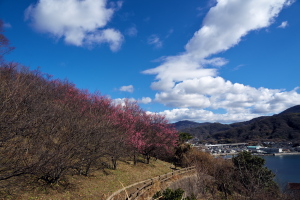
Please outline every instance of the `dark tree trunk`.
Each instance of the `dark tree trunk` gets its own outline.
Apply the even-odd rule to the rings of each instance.
[[[111,162],[112,160],[112,169],[115,170],[117,169],[117,159],[113,157],[112,156]]]

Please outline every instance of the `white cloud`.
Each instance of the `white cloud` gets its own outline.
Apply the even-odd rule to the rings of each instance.
[[[278,90],[263,88],[256,88],[237,83],[233,83],[218,76],[218,67],[225,65],[228,61],[226,59],[212,56],[216,54],[227,50],[238,44],[250,31],[266,28],[272,24],[283,7],[291,5],[294,1],[284,0],[218,0],[216,5],[209,10],[203,22],[203,25],[188,42],[185,47],[185,52],[175,56],[164,57],[161,64],[155,68],[146,70],[142,73],[156,75],[156,81],[151,84],[152,89],[159,90],[155,97],[155,101],[171,107],[175,107],[175,109],[163,112],[170,120],[191,119],[198,121],[212,121],[227,122],[247,120],[259,115],[279,112],[289,107],[300,103],[300,95],[296,90],[288,91]],[[203,110],[208,108],[213,109],[223,109],[228,112],[224,114],[215,114],[211,111]]]
[[[102,43],[108,43],[110,48],[112,51],[116,51],[120,49],[123,38],[122,34],[118,31],[113,29],[107,29],[100,31],[96,31],[86,36],[86,43],[90,45]]]
[[[197,57],[204,58],[217,53],[227,50],[240,42],[241,38],[246,35],[250,31],[268,27],[273,22],[275,18],[288,1],[286,0],[253,0],[249,1],[237,0],[218,0],[218,4],[210,9],[204,20],[202,28],[194,34],[193,38],[188,42],[185,48],[187,52]]]
[[[187,120],[203,122],[210,122],[229,123],[239,121],[249,120],[259,116],[259,115],[251,113],[250,113],[246,110],[242,110],[245,112],[236,113],[216,114],[211,111],[206,110],[202,109],[196,109],[180,108],[178,109],[166,110],[162,112],[158,113],[165,116],[170,122],[174,122],[182,120]]]
[[[152,102],[152,99],[149,97],[143,97],[143,98],[138,100],[138,103],[147,104],[148,104]]]
[[[190,56],[186,54],[182,54],[184,55],[171,56],[164,58],[164,63],[157,67],[152,69],[145,70],[143,73],[148,74],[157,74],[156,79],[157,81],[152,83],[152,89],[157,90],[162,90],[167,91],[171,90],[175,86],[176,82],[180,82],[188,79],[199,78],[206,76],[215,76],[217,71],[216,69],[205,69],[200,65],[201,61],[197,62]]]
[[[296,89],[288,92],[284,91],[274,91],[264,88],[260,88],[258,92],[256,89],[252,88],[254,94],[247,97],[248,94],[223,94],[219,96],[225,96],[227,99],[220,102],[210,102],[213,104],[217,105],[217,107],[209,106],[213,109],[224,108],[227,112],[223,114],[215,113],[214,112],[202,109],[198,106],[190,108],[178,108],[164,111],[159,113],[164,115],[172,122],[183,120],[189,120],[203,122],[212,122],[229,123],[249,120],[255,117],[258,117],[265,114],[276,114],[290,107],[295,105],[300,104],[300,94],[296,92]],[[195,102],[195,106],[197,99],[193,99]],[[181,98],[183,99],[188,96],[186,96]],[[197,102],[201,102],[201,100]]]
[[[209,65],[217,67],[220,67],[227,64],[228,62],[226,59],[218,57],[210,59],[205,59],[200,63],[205,66],[205,65]]]
[[[110,2],[110,6],[116,10],[122,9],[121,8],[123,4],[123,1],[118,1],[116,2]]]
[[[132,93],[134,90],[134,89],[133,85],[127,85],[129,86],[124,86],[120,87],[120,89],[119,90],[124,92],[128,92]]]
[[[200,78],[186,80],[175,85],[171,91],[157,93],[155,97],[155,101],[171,107],[188,108],[201,108],[199,109],[208,108],[217,109],[222,108],[228,111],[238,113],[242,107],[242,109],[247,109],[253,113],[262,114],[266,113],[279,112],[289,107],[300,103],[300,94],[295,90],[289,91],[285,91],[263,88],[256,88],[236,83],[234,84],[229,81],[225,81],[222,77],[212,77],[208,76]]]
[[[157,35],[154,34],[152,35],[148,38],[148,44],[153,45],[154,45],[155,48],[161,48],[163,45],[162,41],[160,39]]]
[[[137,36],[137,32],[138,32],[136,27],[134,26],[131,27],[126,30],[126,34],[131,37],[133,37]]]
[[[295,0],[289,0],[286,2],[286,6],[289,6],[295,2],[297,1]]]
[[[283,28],[283,29],[287,27],[288,26],[288,22],[286,21],[284,21],[281,23],[282,24],[277,27],[279,28]]]
[[[152,99],[149,97],[142,97],[144,98],[140,99],[137,100],[133,98],[119,98],[113,99],[113,103],[119,105],[119,104],[121,105],[125,105],[125,101],[128,101],[132,103],[136,103],[134,102],[141,104],[148,104],[152,102]]]
[[[239,64],[241,65],[237,65],[237,66],[233,68],[233,72],[234,71],[238,70],[246,65],[242,64]]]
[[[82,46],[86,44],[94,44],[109,43],[111,50],[115,51],[119,49],[124,37],[120,32],[113,29],[103,29],[111,19],[114,13],[121,5],[120,3],[111,8],[107,8],[106,0],[39,0],[37,4],[33,4],[28,7],[25,12],[25,19],[30,21],[35,29],[42,32],[48,33],[58,38],[62,38],[63,37],[66,43],[78,46]]]
[[[138,102],[133,98],[128,98],[130,99],[126,98],[115,98],[117,99],[112,99],[112,102],[116,105],[120,105],[124,106],[126,101],[131,102],[131,103]]]

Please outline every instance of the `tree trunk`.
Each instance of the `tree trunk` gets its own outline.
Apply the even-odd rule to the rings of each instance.
[[[112,169],[115,170],[117,169],[117,162],[116,158],[112,157],[111,162],[112,160]]]
[[[146,156],[146,164],[149,164],[150,163],[150,159],[151,157],[148,153]]]
[[[136,151],[134,151],[134,165],[138,164],[137,163],[137,157],[136,159],[137,155],[136,157]]]

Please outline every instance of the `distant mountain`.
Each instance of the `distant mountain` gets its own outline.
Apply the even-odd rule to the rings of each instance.
[[[183,121],[175,123],[175,127],[176,127],[178,131],[190,133],[200,139],[200,141],[207,142],[227,143],[228,142],[240,142],[263,141],[283,141],[300,142],[300,105],[290,108],[276,115],[272,116],[264,116],[252,119],[253,120],[248,121],[230,124],[210,123],[200,123],[188,121]]]
[[[294,106],[292,107],[287,109],[279,114],[279,115],[291,113],[300,113],[300,105],[296,105],[298,106]]]
[[[186,132],[191,134],[197,137],[201,140],[217,132],[222,131],[228,130],[233,127],[229,125],[218,123],[207,123],[209,122],[203,123],[199,123],[188,121],[182,121],[175,123],[175,126],[178,131],[182,132]]]
[[[218,141],[229,142],[255,141],[263,141],[261,140],[268,141],[300,141],[300,113],[290,113],[286,114],[282,114],[264,118],[260,120],[255,121],[247,125],[230,129],[226,131],[217,132],[212,134],[211,136],[214,140]]]
[[[174,123],[176,129],[178,130],[182,130],[186,128],[191,128],[196,127],[202,124],[203,123],[192,122],[194,121],[183,120],[185,121],[181,121]]]

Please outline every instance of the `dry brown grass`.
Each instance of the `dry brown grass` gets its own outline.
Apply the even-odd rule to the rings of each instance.
[[[127,186],[136,182],[140,181],[170,172],[171,170],[171,164],[158,160],[157,161],[153,161],[149,164],[139,163],[135,166],[126,162],[119,162],[118,169],[114,170],[106,169],[105,172],[101,170],[95,171],[89,176],[87,177],[75,175],[76,176],[68,176],[66,177],[69,184],[68,188],[64,188],[60,185],[56,185],[52,188],[46,187],[35,187],[30,190],[23,191],[17,196],[7,196],[7,199],[17,199],[24,200],[22,199],[56,200],[65,200],[82,199],[80,200],[104,199],[117,190],[122,188],[122,185]]]

